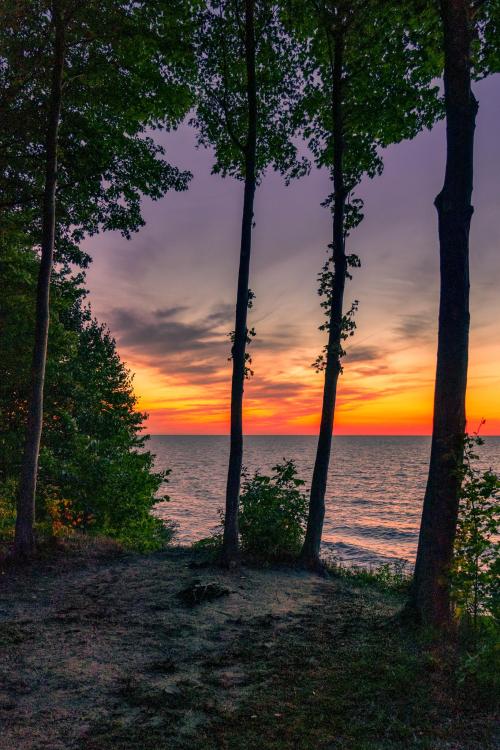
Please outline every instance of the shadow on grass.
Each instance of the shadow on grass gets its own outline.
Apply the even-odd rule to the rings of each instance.
[[[155,689],[135,686],[121,694],[132,712],[140,710],[132,723],[109,722],[93,729],[82,747],[86,750],[157,750],[163,748],[189,750],[369,750],[493,750],[494,710],[481,696],[461,690],[455,675],[457,654],[454,644],[433,643],[425,634],[403,625],[394,617],[404,601],[401,595],[352,578],[335,580],[321,605],[281,622],[257,617],[244,623],[222,659],[215,663],[207,657],[202,668],[203,681],[195,686],[186,684],[179,695],[153,695]],[[221,698],[221,677],[244,673],[242,684],[228,682],[227,699]]]

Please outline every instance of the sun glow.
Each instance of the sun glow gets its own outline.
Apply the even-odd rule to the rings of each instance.
[[[370,363],[371,375],[366,372],[366,365],[354,363],[350,368],[348,361],[339,382],[335,426],[335,434],[430,434],[432,426],[433,384],[433,360],[430,352],[417,372],[411,370],[412,356],[403,362],[401,356],[392,367],[379,371],[374,362]],[[230,406],[229,400],[230,368],[225,367],[211,377],[208,383],[190,381],[189,375],[166,377],[153,367],[135,361],[130,357],[128,363],[136,373],[135,382],[139,408],[148,413],[146,429],[153,434],[228,434]],[[270,355],[266,355],[254,377],[245,385],[244,415],[245,433],[250,434],[316,434],[319,426],[322,394],[322,375],[304,366],[292,366],[288,380],[282,372],[275,375]],[[492,368],[484,351],[472,351],[467,406],[469,432],[475,431],[483,418],[487,421],[481,430],[483,434],[500,434],[500,377],[490,376]],[[287,358],[295,362],[296,352],[287,352]]]

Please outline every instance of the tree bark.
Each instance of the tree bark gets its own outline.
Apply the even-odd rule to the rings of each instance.
[[[245,49],[247,84],[248,128],[245,149],[245,179],[238,281],[235,325],[232,352],[231,422],[230,449],[226,493],[225,518],[221,561],[224,566],[231,566],[237,563],[239,557],[238,524],[239,498],[243,451],[243,431],[242,416],[246,358],[247,334],[247,317],[249,298],[249,278],[254,200],[256,183],[257,103],[255,64],[255,35],[254,22],[255,4],[254,0],[245,0]]]
[[[430,464],[421,523],[414,579],[410,604],[419,621],[441,627],[449,624],[451,615],[450,602],[449,571],[452,560],[458,514],[465,427],[466,423],[465,402],[467,379],[469,322],[469,231],[473,209],[471,203],[473,183],[473,146],[477,103],[471,89],[470,58],[471,24],[469,0],[441,0],[441,9],[445,55],[444,82],[446,117],[447,156],[444,186],[435,201],[438,214],[441,283],[433,429]]]
[[[320,548],[325,510],[325,496],[330,458],[338,378],[341,371],[341,354],[343,311],[343,303],[347,266],[345,251],[344,220],[346,193],[343,168],[344,146],[342,101],[343,95],[343,83],[342,76],[344,45],[344,37],[341,29],[335,36],[334,42],[332,80],[333,162],[334,207],[333,216],[333,261],[334,271],[331,292],[331,301],[321,421],[311,487],[306,535],[300,557],[301,563],[309,569],[321,569],[320,556]]]
[[[43,419],[43,398],[49,324],[50,281],[53,264],[57,175],[57,150],[62,94],[62,82],[65,52],[64,27],[58,3],[54,3],[52,8],[54,31],[52,79],[46,137],[46,165],[42,215],[41,259],[37,284],[35,333],[31,371],[31,381],[25,442],[18,495],[14,548],[14,555],[18,558],[28,558],[33,555],[35,547],[34,533],[35,503],[39,453]]]

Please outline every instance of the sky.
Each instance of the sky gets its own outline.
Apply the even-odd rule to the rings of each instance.
[[[160,136],[170,162],[194,174],[188,192],[167,194],[160,202],[144,201],[145,226],[130,241],[113,232],[91,239],[86,246],[94,259],[86,278],[93,312],[112,329],[122,359],[133,372],[139,408],[148,412],[147,429],[151,434],[226,434],[229,430],[230,361],[228,332],[233,328],[243,188],[242,182],[210,174],[214,158],[209,150],[197,149],[195,132],[185,123],[175,132]],[[442,186],[445,158],[445,130],[442,122],[415,138],[383,151],[384,173],[372,180],[364,180],[356,193],[365,201],[365,219],[349,238],[347,251],[359,254],[362,265],[346,288],[346,305],[359,299],[356,334],[349,341],[339,384],[334,432],[338,434],[430,434],[436,352],[439,269],[436,212],[432,202]],[[331,191],[326,173],[314,169],[309,176],[286,186],[279,175],[269,172],[257,190],[250,285],[256,296],[249,323],[258,333],[250,347],[255,375],[245,384],[244,419],[246,434],[316,434],[319,423],[323,377],[311,366],[325,342],[316,280],[331,240],[331,216],[320,204]],[[474,85],[479,104],[476,133],[474,205],[471,233],[471,336],[467,415],[471,433],[485,419],[482,434],[500,434],[500,137],[500,74]]]

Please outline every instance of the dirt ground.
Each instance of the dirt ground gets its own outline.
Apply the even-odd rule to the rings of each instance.
[[[192,695],[207,681],[207,664],[212,672],[211,699],[228,708],[244,688],[245,676],[238,667],[218,668],[231,641],[242,636],[242,630],[263,623],[273,623],[269,638],[292,616],[316,604],[331,583],[306,574],[288,571],[248,570],[225,574],[214,569],[194,568],[190,552],[176,550],[151,556],[118,556],[107,559],[86,557],[44,564],[36,577],[31,570],[5,573],[0,581],[0,750],[60,750],[81,747],[93,726],[108,720],[121,725],[134,724],[149,705],[151,712],[150,721],[154,726],[154,703],[168,701],[177,715],[176,736],[190,736],[207,718],[207,707],[195,708],[196,700],[184,701],[185,693]],[[194,581],[215,582],[230,589],[230,595],[193,607],[185,606],[176,594]]]
[[[0,750],[408,750],[485,750],[496,747],[494,714],[458,685],[446,658],[394,623],[402,597],[338,578],[323,579],[291,569],[243,569],[228,574],[202,564],[199,554],[179,548],[147,556],[120,553],[112,548],[68,549],[24,569],[5,569],[0,575]],[[177,594],[196,582],[217,585],[229,591],[222,597],[190,607]]]

